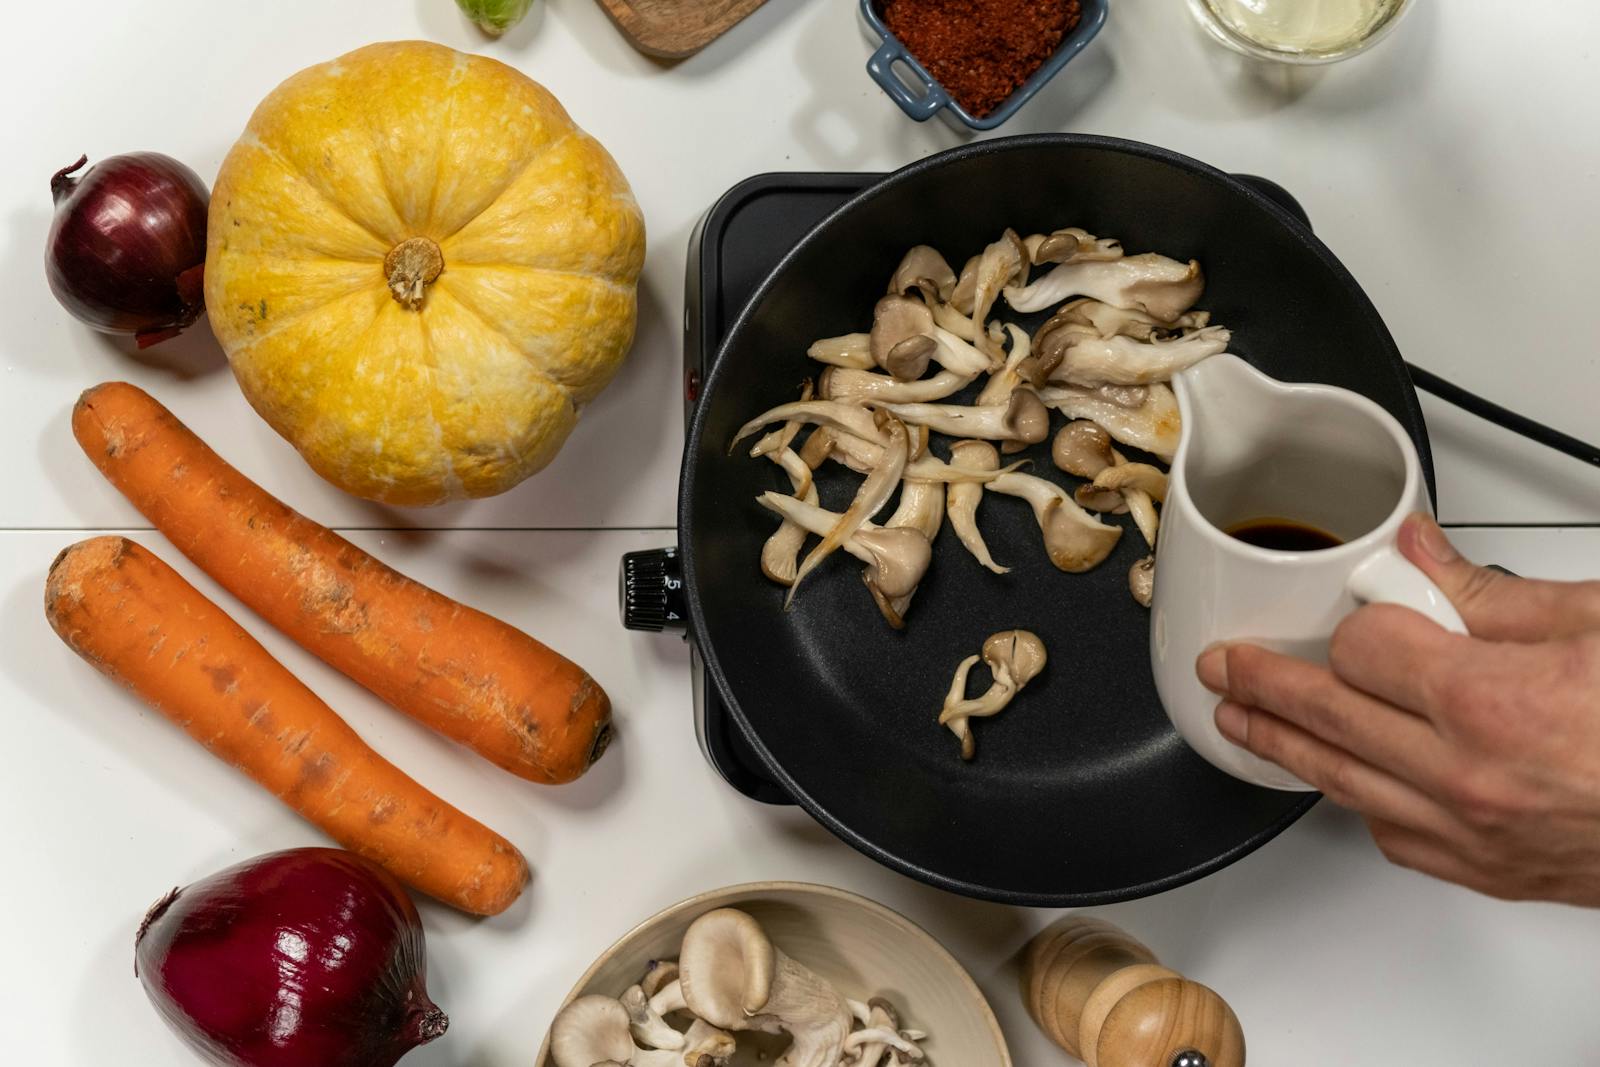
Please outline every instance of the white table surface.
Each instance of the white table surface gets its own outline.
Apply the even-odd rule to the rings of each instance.
[[[48,560],[84,530],[126,529],[198,581],[384,753],[524,849],[539,877],[508,915],[479,923],[426,903],[431,989],[453,1018],[450,1035],[404,1062],[502,1067],[529,1063],[554,1007],[593,956],[635,921],[700,889],[766,877],[823,881],[874,896],[925,925],[971,967],[1001,1017],[1019,1067],[1066,1061],[1029,1024],[1014,995],[1014,955],[1055,913],[974,903],[920,886],[869,863],[797,812],[746,802],[703,765],[690,730],[688,654],[677,640],[621,632],[615,617],[615,564],[621,551],[670,542],[681,428],[677,400],[684,249],[695,219],[729,184],[763,170],[888,169],[962,140],[946,126],[905,121],[861,73],[868,49],[848,0],[777,0],[694,60],[666,66],[634,54],[590,0],[554,0],[504,41],[486,44],[445,0],[102,3],[9,11],[8,61],[0,71],[11,136],[0,193],[6,237],[0,268],[0,428],[14,455],[0,475],[0,699],[11,733],[0,754],[8,966],[0,969],[1,1060],[39,1065],[195,1063],[163,1029],[131,975],[132,932],[145,907],[167,889],[259,852],[320,841],[316,833],[74,658],[44,624],[39,600]],[[209,179],[256,101],[290,72],[368,42],[408,36],[489,52],[540,79],[608,146],[632,181],[651,227],[638,346],[551,470],[501,499],[407,514],[358,502],[321,483],[243,404],[205,327],[141,357],[72,323],[48,295],[40,266],[51,172],[76,158],[149,148],[183,158]],[[1409,359],[1582,436],[1600,434],[1600,334],[1593,311],[1600,234],[1599,9],[1567,3],[1514,19],[1492,0],[1427,0],[1379,51],[1319,72],[1253,71],[1199,37],[1175,0],[1119,0],[1100,40],[1003,132],[1066,129],[1132,136],[1280,181],[1303,201],[1320,232],[1366,286]],[[1352,818],[1324,804],[1273,843],[1211,879],[1146,900],[1099,910],[1234,1003],[1258,1065],[1600,1062],[1600,1026],[1591,1003],[1600,973],[1600,916],[1563,907],[1501,904],[1386,866]],[[417,578],[547,639],[597,673],[616,703],[622,739],[593,773],[561,791],[525,786],[412,724],[262,625],[180,558],[82,459],[66,427],[78,391],[109,377],[139,381],[266,487]],[[1441,512],[1469,551],[1530,575],[1600,576],[1600,521],[1600,475],[1425,400],[1439,469]]]

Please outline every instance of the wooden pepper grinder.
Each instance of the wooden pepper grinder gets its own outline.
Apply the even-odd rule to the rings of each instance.
[[[1212,990],[1160,965],[1152,952],[1111,923],[1091,918],[1071,917],[1042,932],[1027,948],[1021,983],[1028,1012],[1050,1038],[1090,1067],[1244,1067],[1245,1047],[1241,1026],[1228,1004]]]

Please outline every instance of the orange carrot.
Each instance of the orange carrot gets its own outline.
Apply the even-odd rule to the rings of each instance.
[[[452,600],[389,568],[342,538],[294,511],[231,467],[158,402],[132,384],[113,382],[90,389],[78,400],[72,419],[75,437],[96,466],[164,535],[211,577],[286,635],[398,709],[524,779],[546,783],[571,782],[597,760],[611,738],[610,701],[586,671],[516,628]]]
[[[522,855],[508,841],[443,801],[375,752],[336,714],[225,613],[156,556],[125,537],[101,536],[69,546],[53,562],[46,582],[45,609],[50,624],[67,645],[107,676],[127,687],[219,757],[245,773],[345,847],[372,860],[418,890],[472,914],[496,915],[517,899],[530,874]]]

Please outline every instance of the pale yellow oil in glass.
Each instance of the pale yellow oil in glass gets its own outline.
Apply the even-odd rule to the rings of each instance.
[[[1341,52],[1358,45],[1391,16],[1401,0],[1201,0],[1212,16],[1232,33],[1263,48],[1279,52],[1312,56]]]

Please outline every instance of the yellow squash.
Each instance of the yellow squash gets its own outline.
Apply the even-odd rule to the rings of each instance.
[[[612,379],[632,341],[645,238],[642,217],[622,174],[603,147],[576,127],[549,91],[497,61],[415,41],[365,47],[289,78],[260,105],[221,169],[211,198],[205,288],[209,317],[249,403],[325,478],[355,495],[395,504],[417,505],[502,492],[549,463],[571,431],[580,411]]]

